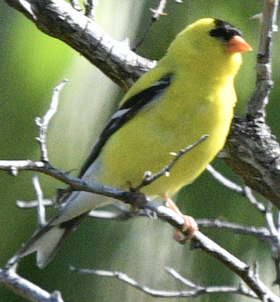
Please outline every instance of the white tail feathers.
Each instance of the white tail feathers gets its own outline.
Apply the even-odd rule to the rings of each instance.
[[[60,246],[63,242],[71,233],[77,226],[87,215],[87,213],[85,213],[60,224],[54,225],[53,226],[53,222],[57,220],[55,216],[47,225],[37,230],[24,246],[19,250],[17,254],[18,258],[22,258],[34,252],[37,252],[37,264],[39,268],[44,268],[52,259],[55,255]]]
[[[39,268],[44,268],[52,259],[62,243],[86,216],[91,209],[92,209],[110,202],[106,197],[100,195],[96,195],[86,192],[72,192],[68,198],[66,203],[62,205],[58,213],[44,226],[39,228],[18,252],[11,262],[11,265],[18,261],[21,258],[34,252],[37,252],[37,264]]]
[[[49,262],[53,257],[58,247],[60,242],[64,236],[66,229],[59,228],[59,226],[56,226],[51,229],[38,240],[38,246],[36,259],[38,267],[40,268],[44,268]],[[41,240],[42,244],[40,245]]]
[[[63,238],[66,231],[67,230],[59,227],[61,226],[53,226],[47,230],[43,228],[39,232],[34,234],[34,235],[30,240],[22,249],[19,253],[20,258],[24,257],[34,252],[37,252],[36,261],[37,259],[37,264],[39,268],[44,268],[49,262],[53,257]]]

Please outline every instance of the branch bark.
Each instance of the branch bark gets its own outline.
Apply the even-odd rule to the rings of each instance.
[[[8,4],[24,14],[28,18],[43,32],[48,35],[58,39],[64,42],[74,49],[97,67],[120,87],[123,91],[127,91],[134,82],[144,73],[155,66],[156,62],[142,57],[131,51],[126,41],[116,41],[109,35],[93,20],[85,16],[79,11],[76,10],[64,0],[3,0]]]
[[[274,204],[280,210],[280,147],[265,120],[265,109],[269,99],[269,93],[272,86],[271,73],[271,60],[273,35],[276,30],[276,20],[279,1],[264,0],[261,31],[261,36],[257,58],[257,62],[256,66],[257,74],[256,88],[251,98],[248,102],[247,110],[244,117],[235,117],[222,156],[230,167],[242,178],[245,184],[260,193]]]

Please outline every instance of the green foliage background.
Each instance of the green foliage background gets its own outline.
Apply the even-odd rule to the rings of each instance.
[[[37,131],[34,121],[35,117],[44,115],[49,105],[53,87],[66,77],[70,80],[62,92],[59,110],[51,124],[48,139],[49,156],[52,164],[67,170],[79,168],[110,113],[116,106],[121,97],[119,89],[99,71],[77,53],[61,42],[43,34],[27,19],[4,3],[0,2],[0,159],[39,159],[39,152],[35,139]],[[19,267],[19,273],[50,292],[59,289],[65,301],[160,301],[115,280],[92,276],[81,276],[69,271],[69,264],[81,268],[109,269],[124,272],[141,283],[157,289],[184,290],[183,286],[177,283],[165,272],[164,267],[172,267],[186,277],[201,285],[238,285],[239,281],[226,269],[201,251],[190,251],[189,245],[181,246],[172,239],[173,229],[160,221],[144,218],[126,222],[118,222],[87,219],[63,246],[51,264],[42,271],[36,268],[34,255],[22,260]],[[259,37],[259,24],[257,20],[248,20],[251,16],[261,12],[263,3],[259,0],[212,1],[186,0],[181,5],[169,0],[166,11],[169,16],[161,17],[154,27],[138,53],[152,59],[160,59],[175,35],[187,25],[203,17],[213,17],[226,20],[241,29],[246,39],[255,51],[244,55],[244,63],[236,82],[236,87],[239,101],[236,110],[236,115],[242,115],[246,106],[246,101],[254,90],[255,74],[254,67]],[[15,178],[0,172],[0,267],[4,266],[6,262],[32,233],[36,226],[36,213],[32,210],[27,211],[16,209],[15,200],[32,200],[36,198],[32,184],[33,173],[23,171]],[[259,213],[251,209],[245,200],[233,194],[218,184],[205,172],[197,181],[180,192],[178,198],[180,209],[196,217],[221,218],[249,225],[263,225],[264,221]],[[121,40],[128,37],[132,45],[136,43],[146,29],[151,17],[149,9],[157,6],[157,1],[123,0],[114,1],[104,0],[98,5],[96,18],[98,23],[115,38]],[[242,260],[251,265],[257,259],[260,263],[260,276],[270,286],[275,277],[268,246],[260,243],[253,239],[219,230],[201,230]],[[278,102],[280,85],[279,64],[279,35],[275,38],[273,66],[275,86],[271,94],[271,101],[268,107],[268,121],[277,137],[280,133]],[[62,184],[39,174],[40,181],[46,198],[52,198],[55,189]],[[213,295],[198,298],[194,301],[249,301],[248,298],[225,295]],[[24,301],[0,286],[0,302]],[[214,166],[234,180],[240,182],[224,163],[216,160]],[[183,299],[167,299],[167,301],[183,301]]]

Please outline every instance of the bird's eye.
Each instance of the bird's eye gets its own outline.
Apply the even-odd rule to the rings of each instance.
[[[211,36],[215,37],[220,40],[224,41],[228,41],[234,36],[239,35],[237,36],[242,36],[242,33],[235,27],[229,23],[221,20],[215,20],[214,23],[215,21],[216,28],[210,31],[209,34]]]

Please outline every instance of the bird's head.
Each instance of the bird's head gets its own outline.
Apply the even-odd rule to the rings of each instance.
[[[168,49],[168,53],[175,53],[177,60],[182,62],[190,60],[195,60],[204,62],[208,61],[210,63],[216,64],[218,61],[223,62],[227,60],[233,62],[239,67],[241,64],[241,57],[240,53],[252,50],[251,49],[250,45],[243,39],[242,34],[237,28],[227,22],[211,18],[204,18],[190,25],[180,33],[177,36]]]

